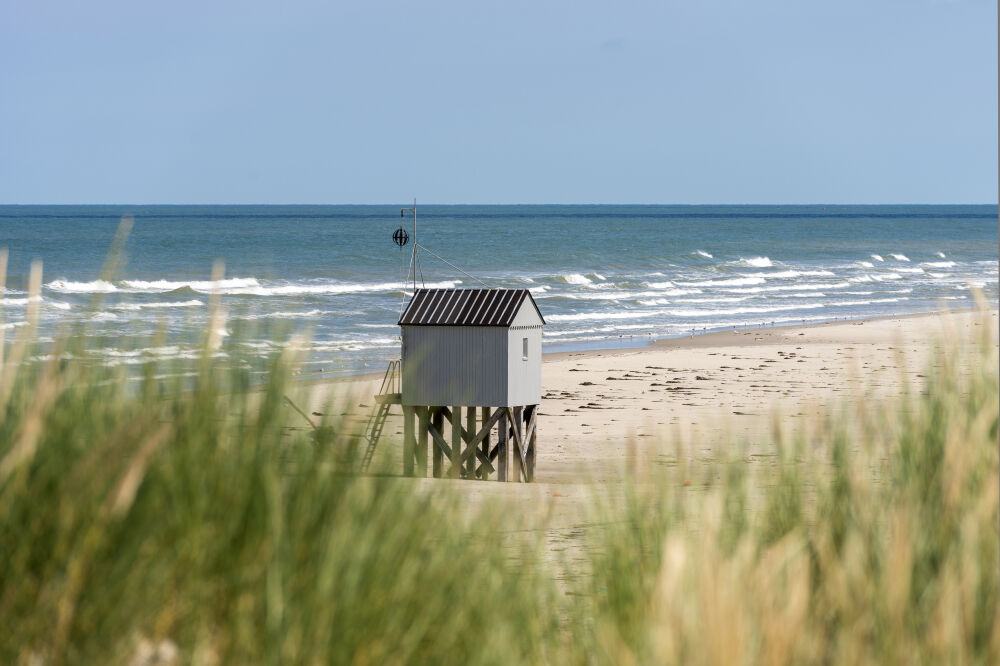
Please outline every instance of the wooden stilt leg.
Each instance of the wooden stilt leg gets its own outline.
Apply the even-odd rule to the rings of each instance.
[[[419,415],[419,423],[416,446],[416,472],[418,477],[427,477],[427,471],[428,439],[429,416],[428,407],[418,407],[416,409]]]
[[[441,478],[443,474],[443,453],[440,448],[435,443],[431,442],[433,467],[433,476],[436,478]],[[443,433],[443,425],[444,417],[440,409],[432,408],[433,412],[432,421],[434,426],[438,433]]]
[[[470,406],[466,408],[465,429],[468,435],[465,441],[465,449],[477,433],[476,422],[476,407]],[[468,460],[466,465],[465,478],[470,479],[474,479],[477,460],[476,456],[472,455]]]
[[[532,482],[534,478],[537,436],[537,417],[538,405],[531,405],[526,410],[525,420],[527,424],[525,429],[527,444],[527,481]]]
[[[488,432],[481,443],[481,450],[486,459],[489,459],[490,451],[490,437]],[[484,426],[487,423],[491,415],[489,407],[481,407],[481,421]],[[483,466],[481,478],[484,480],[488,480],[489,473],[487,468]]]
[[[506,414],[503,414],[498,421],[498,459],[497,464],[498,478],[497,480],[503,482],[507,481],[508,463],[508,427]]]
[[[513,414],[514,418],[512,427],[517,433],[517,437],[511,437],[513,452],[513,481],[518,482],[526,480],[526,475],[522,463],[522,459],[525,452],[521,448],[519,442],[523,443],[523,417],[522,419],[523,408],[519,406],[513,408]]]
[[[462,443],[462,406],[452,406],[451,425],[451,459],[450,476],[453,478],[460,478],[462,463],[461,457]]]
[[[404,427],[403,456],[403,474],[406,476],[413,476],[416,456],[416,442],[414,430],[414,411],[413,407],[403,406],[403,423]]]

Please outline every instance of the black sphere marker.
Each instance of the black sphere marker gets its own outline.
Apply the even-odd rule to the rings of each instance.
[[[392,238],[395,244],[396,244],[401,248],[407,244],[409,239],[409,235],[404,228],[400,227],[393,233]]]

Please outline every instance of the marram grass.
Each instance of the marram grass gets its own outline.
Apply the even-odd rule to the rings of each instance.
[[[787,437],[775,427],[775,464],[708,463],[625,482],[624,502],[595,504],[594,528],[581,544],[590,564],[569,583],[540,540],[510,538],[510,517],[498,506],[464,507],[455,483],[351,475],[344,424],[327,420],[319,440],[286,428],[294,358],[277,358],[263,387],[208,354],[187,384],[158,380],[158,364],[151,360],[139,382],[79,363],[65,351],[81,341],[56,342],[40,362],[24,363],[31,330],[26,326],[8,350],[0,385],[0,664],[390,664],[394,663],[835,664],[1000,663],[998,592],[997,358],[993,332],[972,345],[953,344],[929,363],[927,387],[885,402],[829,412],[826,419]],[[684,485],[687,477],[715,479],[707,489]]]

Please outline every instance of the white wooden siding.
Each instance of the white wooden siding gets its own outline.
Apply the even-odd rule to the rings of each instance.
[[[541,344],[542,332],[540,327],[520,328],[513,327],[507,331],[509,350],[507,368],[507,406],[539,404],[541,397]],[[528,338],[528,358],[524,361],[522,351],[524,338]],[[533,310],[529,303],[528,308]]]
[[[405,405],[507,406],[507,329],[502,327],[436,326],[404,326],[402,336],[403,341],[402,364],[402,398]]]
[[[541,320],[532,304],[526,299],[509,327],[402,325],[402,401],[404,405],[450,406],[517,406],[541,403]],[[528,338],[528,359],[523,358],[523,338]]]

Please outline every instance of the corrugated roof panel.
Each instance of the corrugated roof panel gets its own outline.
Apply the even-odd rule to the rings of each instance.
[[[399,320],[400,325],[492,326],[509,326],[526,298],[538,309],[527,289],[417,289]]]

